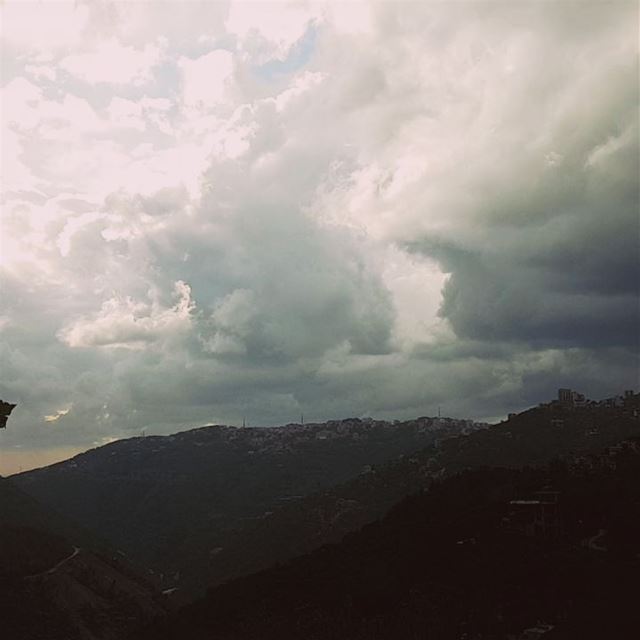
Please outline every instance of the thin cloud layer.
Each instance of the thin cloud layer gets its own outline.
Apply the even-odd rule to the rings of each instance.
[[[636,4],[544,3],[302,3],[275,5],[197,2],[155,7],[144,3],[42,3],[62,29],[42,29],[43,16],[19,1],[3,5],[2,163],[0,397],[19,403],[3,441],[7,447],[82,447],[141,432],[164,433],[211,422],[264,424],[361,415],[389,418],[436,413],[439,404],[449,414],[487,419],[538,402],[559,386],[573,386],[599,397],[634,384],[638,371],[638,17]]]

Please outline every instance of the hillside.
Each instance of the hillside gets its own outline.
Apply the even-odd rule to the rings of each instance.
[[[252,526],[279,507],[357,476],[365,468],[429,446],[438,439],[472,431],[483,426],[462,420],[423,418],[400,423],[357,419],[265,429],[256,428],[206,427],[170,436],[137,438],[116,442],[80,455],[68,461],[12,477],[20,488],[69,517],[86,524],[128,556],[163,575],[166,586],[199,583],[189,575],[207,565],[215,550],[227,547],[240,531]]]
[[[497,640],[527,638],[572,639],[635,638],[640,618],[636,602],[640,571],[640,441],[630,441],[619,447],[614,465],[608,452],[594,458],[601,466],[584,464],[575,455],[550,466],[523,469],[485,468],[458,474],[434,484],[430,490],[406,499],[381,520],[347,537],[338,545],[329,545],[283,565],[212,589],[207,597],[138,637],[160,640],[209,638],[243,640],[299,639],[408,640],[415,638]],[[545,521],[538,515],[544,501]]]
[[[166,611],[160,594],[121,558],[110,555],[106,546],[73,523],[41,506],[36,500],[20,491],[8,480],[0,478],[0,603],[3,637],[21,640],[118,640],[142,620],[150,620]]]
[[[464,470],[486,465],[514,467],[545,464],[558,455],[589,455],[630,436],[640,435],[640,421],[634,412],[640,396],[636,395],[627,400],[626,406],[611,406],[605,404],[581,407],[565,407],[555,404],[536,408],[511,416],[509,420],[489,428],[458,437],[439,440],[433,445],[404,457],[365,470],[349,481],[284,505],[239,531],[227,546],[215,550],[206,566],[200,566],[199,579],[201,583],[218,584],[237,576],[251,573],[308,552],[327,543],[339,542],[344,535],[382,516],[404,497],[422,488],[427,488],[433,481]]]

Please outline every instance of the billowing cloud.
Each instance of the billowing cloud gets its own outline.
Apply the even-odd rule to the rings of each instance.
[[[113,347],[140,349],[177,336],[188,331],[190,327],[190,314],[194,307],[190,297],[190,287],[179,280],[173,288],[177,301],[171,308],[163,308],[154,297],[150,302],[139,302],[128,297],[124,299],[111,298],[103,303],[99,313],[89,317],[81,317],[62,329],[58,337],[70,347]]]
[[[3,6],[3,19],[17,26],[7,42],[2,94],[3,212],[1,219],[0,397],[19,404],[4,440],[7,447],[80,447],[141,431],[162,433],[210,422],[277,424],[305,415],[311,420],[367,414],[390,418],[437,412],[487,418],[539,402],[560,386],[573,386],[599,397],[633,384],[638,372],[638,77],[637,8],[634,4],[356,3],[184,3],[178,11],[137,3],[60,4],[66,38],[40,37],[41,25],[15,3]]]
[[[240,42],[240,48],[248,51],[250,56],[260,63],[274,58],[282,60],[286,58],[294,45],[302,38],[313,20],[321,16],[321,6],[308,2],[258,2],[251,5],[245,2],[232,2],[224,25],[228,32],[236,36]]]

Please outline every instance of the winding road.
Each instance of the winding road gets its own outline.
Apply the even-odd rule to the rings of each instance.
[[[74,552],[57,563],[57,564],[50,568],[44,571],[31,575],[23,577],[26,580],[35,579],[46,575],[50,575],[54,573],[59,569],[65,564],[77,556],[81,549],[77,547],[74,547]]]

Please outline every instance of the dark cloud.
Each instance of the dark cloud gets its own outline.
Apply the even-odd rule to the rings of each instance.
[[[570,78],[582,65],[577,52],[591,49],[580,39],[563,46],[577,57],[541,51],[542,59],[529,68],[549,71],[550,80],[542,93],[512,121],[503,125],[512,140],[500,135],[494,141],[504,156],[500,166],[487,169],[485,158],[472,148],[457,178],[468,199],[449,208],[456,214],[445,226],[445,232],[425,233],[422,238],[407,240],[409,250],[435,258],[450,276],[444,289],[440,312],[460,337],[491,341],[523,341],[534,348],[623,346],[637,353],[640,327],[639,196],[638,178],[640,174],[637,102],[638,92],[638,67],[625,55],[602,51],[587,75]],[[529,120],[533,126],[528,132],[520,126]],[[551,37],[562,38],[563,34],[550,32]],[[546,57],[553,67],[543,65]]]
[[[222,4],[213,10],[211,32],[192,33],[205,4],[186,8],[179,18],[137,10],[127,17],[118,10],[90,11],[91,38],[113,37],[135,63],[148,39],[168,34],[154,49],[153,77],[145,84],[91,87],[83,81],[56,75],[56,64],[71,52],[51,49],[51,65],[32,71],[16,59],[6,93],[13,102],[6,140],[19,162],[4,200],[2,223],[8,258],[3,268],[0,319],[0,397],[18,403],[6,446],[88,445],[141,431],[164,433],[211,422],[278,424],[306,416],[310,421],[356,415],[400,418],[442,412],[457,416],[496,417],[548,398],[559,385],[579,388],[598,398],[633,384],[638,372],[639,282],[638,263],[638,114],[637,7],[633,3],[381,3],[351,20],[340,18],[341,4],[311,15],[317,37],[297,59],[294,33],[305,33],[305,14],[293,15],[293,32],[281,34],[280,25],[240,24],[232,34]],[[234,63],[209,93],[214,105],[186,99],[181,75],[186,68],[214,82],[207,56],[224,44]],[[254,38],[260,40],[259,56],[280,55],[292,68],[274,79],[260,76]],[[81,31],[70,47],[89,51]]]

